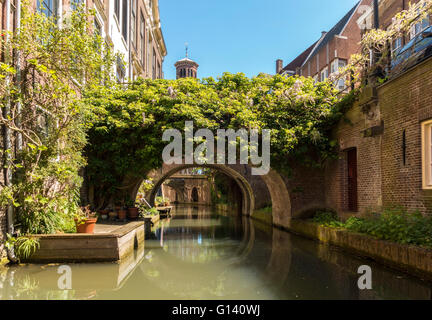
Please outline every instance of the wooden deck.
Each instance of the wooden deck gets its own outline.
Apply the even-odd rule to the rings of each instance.
[[[144,221],[137,221],[126,223],[116,223],[112,224],[106,223],[97,224],[95,230],[95,234],[66,234],[36,235],[35,237],[39,239],[40,247],[31,257],[23,262],[40,262],[44,263],[67,262],[101,262],[118,261],[124,259],[129,255],[133,253],[135,248],[141,244],[143,245],[145,236]]]

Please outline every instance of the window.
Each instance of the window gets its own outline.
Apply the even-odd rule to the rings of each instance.
[[[136,23],[137,25],[136,16],[136,10],[135,5],[136,7],[136,2],[135,0],[131,0],[131,42],[134,47],[135,47],[136,35]]]
[[[118,22],[120,21],[120,0],[114,0],[114,12]]]
[[[141,54],[141,61],[143,69],[145,68],[145,20],[143,14],[141,10],[140,17],[140,36]]]
[[[99,36],[102,36],[102,27],[98,20],[96,18],[94,21],[95,34]]]
[[[428,15],[420,21],[411,26],[410,35],[410,39],[412,39],[423,31],[430,26],[430,16]],[[418,11],[420,15],[420,10],[418,10]]]
[[[392,43],[392,54],[395,55],[395,54],[402,46],[403,38],[401,37],[399,37],[395,39]]]
[[[318,78],[318,74],[317,74],[313,77],[314,80],[315,85],[319,80]]]
[[[432,120],[428,120],[421,124],[422,140],[422,181],[423,189],[432,189]]]
[[[42,13],[48,17],[55,16],[57,13],[58,4],[58,0],[38,0],[37,3],[37,10]]]
[[[123,62],[120,57],[117,58],[116,67],[116,74],[118,82],[123,82],[126,74],[125,66],[124,66]]]
[[[84,1],[80,0],[71,0],[71,4],[70,5],[72,9],[72,10],[76,10],[82,3]]]
[[[347,63],[346,60],[341,59],[337,58],[333,60],[331,64],[330,73],[331,74],[335,73],[339,71],[339,69],[341,69],[345,67]]]
[[[327,67],[325,68],[321,71],[321,76],[320,81],[325,81],[328,77],[328,69]]]
[[[152,68],[152,79],[156,79],[156,53],[154,49],[153,48],[153,53]]]
[[[128,29],[127,31],[128,25],[128,0],[123,0],[122,3],[122,35],[125,41],[127,42],[128,38]]]

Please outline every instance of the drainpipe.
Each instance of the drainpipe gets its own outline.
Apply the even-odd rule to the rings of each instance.
[[[21,55],[20,50],[16,50],[15,55],[16,82],[16,86],[19,87],[21,84]],[[20,31],[21,9],[21,0],[16,0],[16,9],[15,26],[16,34],[18,35]],[[18,132],[16,138],[16,149],[18,152],[22,150],[23,146],[22,133]],[[19,128],[21,124],[21,120],[20,116],[22,108],[21,105],[21,101],[18,100],[16,107],[18,116],[16,122]]]
[[[4,179],[6,187],[12,187],[12,171],[9,164],[12,160],[12,154],[9,152],[5,152],[12,149],[12,141],[11,130],[5,124],[3,127],[3,141],[5,154],[4,159],[5,168],[4,169]],[[10,0],[6,0],[5,4],[6,10],[6,27],[5,44],[6,48],[5,53],[5,59],[6,63],[10,63],[10,52],[8,47],[10,26],[11,18],[10,12],[11,10],[11,4]],[[13,235],[15,231],[14,228],[14,217],[13,206],[9,203],[6,209],[7,227],[7,234]],[[6,95],[6,100],[5,105],[3,109],[3,117],[5,118],[9,117],[10,111],[10,97]],[[8,259],[13,263],[17,262],[13,249],[6,248],[7,252]],[[6,86],[8,86],[10,82],[10,77],[6,77]]]
[[[374,0],[374,27],[375,29],[379,29],[379,0]]]

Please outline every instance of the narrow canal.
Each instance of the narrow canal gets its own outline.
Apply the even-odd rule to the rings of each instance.
[[[204,207],[177,207],[172,218],[162,222],[143,246],[139,245],[133,256],[119,264],[113,263],[87,264],[69,264],[71,272],[70,291],[63,288],[69,283],[61,278],[60,264],[41,265],[29,265],[0,269],[0,299],[431,299],[432,285],[428,282],[402,274],[372,262],[344,253],[337,249],[269,227],[250,219],[233,217]],[[373,272],[373,290],[359,290],[357,268],[362,265],[369,265]]]

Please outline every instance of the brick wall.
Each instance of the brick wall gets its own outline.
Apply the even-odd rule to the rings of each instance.
[[[403,75],[379,88],[378,94],[382,118],[385,124],[382,147],[382,188],[384,205],[401,204],[411,209],[417,209],[423,212],[432,213],[432,192],[428,190],[422,190],[421,121],[432,119],[432,76],[432,59],[429,59]],[[406,163],[403,164],[402,137],[404,129],[406,133]]]
[[[397,78],[388,82],[377,89],[378,103],[375,108],[366,112],[362,110],[361,104],[357,102],[334,129],[333,135],[340,143],[339,159],[327,163],[325,173],[325,197],[327,206],[336,210],[343,215],[347,213],[347,162],[345,158],[346,150],[352,148],[357,148],[358,178],[358,206],[360,215],[370,210],[379,210],[382,206],[387,207],[398,205],[403,206],[411,210],[418,210],[424,213],[432,213],[432,190],[422,190],[422,181],[421,122],[432,118],[432,59],[429,59]],[[370,137],[365,137],[364,131],[382,121],[384,125],[383,133]],[[403,139],[404,131],[406,143],[405,152],[403,146]]]
[[[371,122],[366,115],[362,111],[359,103],[356,103],[346,114],[334,130],[333,137],[339,141],[340,149],[338,159],[326,163],[325,174],[326,206],[342,213],[348,213],[348,179],[346,151],[353,148],[357,148],[357,173],[358,177],[357,182],[358,206],[359,212],[364,212],[379,209],[381,205],[381,157],[380,155],[382,136],[368,137],[364,137],[363,131],[371,126]]]

